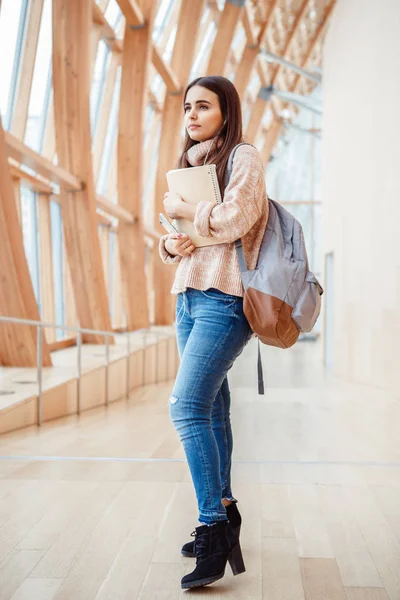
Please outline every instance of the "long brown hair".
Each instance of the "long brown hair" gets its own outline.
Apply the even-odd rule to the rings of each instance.
[[[224,177],[230,153],[235,146],[243,141],[242,124],[242,115],[240,98],[238,93],[231,81],[224,77],[220,76],[208,76],[195,79],[186,88],[183,99],[183,105],[185,104],[188,91],[195,85],[201,86],[217,94],[224,124],[216,135],[217,138],[213,154],[210,153],[210,157],[217,168],[217,173],[220,189],[224,191]],[[199,142],[192,140],[186,130],[183,150],[178,162],[178,168],[186,168],[191,166],[188,161],[186,155],[188,150]]]

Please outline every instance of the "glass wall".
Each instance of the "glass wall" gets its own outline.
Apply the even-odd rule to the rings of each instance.
[[[51,213],[51,230],[53,271],[54,289],[55,314],[57,324],[65,325],[65,304],[64,300],[65,296],[64,289],[64,262],[63,249],[64,245],[61,209],[60,205],[56,201],[51,201],[50,209]],[[56,340],[65,337],[65,332],[62,330],[56,330]]]
[[[40,270],[39,266],[40,262],[39,234],[38,225],[37,196],[31,189],[21,186],[21,219],[24,247],[30,273],[35,294],[39,307],[41,306],[40,291],[40,280],[39,276]]]
[[[0,109],[3,120],[3,126],[6,130],[10,128],[13,109],[15,101],[18,74],[22,48],[26,31],[28,4],[28,0],[2,0],[1,4],[0,23],[0,50],[1,60],[0,75],[1,79],[0,94]]]

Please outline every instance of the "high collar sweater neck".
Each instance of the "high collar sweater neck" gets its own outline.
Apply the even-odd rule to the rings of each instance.
[[[203,165],[205,159],[208,153],[207,163],[213,155],[213,146],[216,146],[216,138],[212,138],[198,143],[193,146],[187,151],[186,156],[188,161],[191,166],[198,166]]]

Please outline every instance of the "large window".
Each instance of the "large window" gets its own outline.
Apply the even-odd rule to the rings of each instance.
[[[39,237],[37,207],[37,198],[35,193],[31,190],[21,185],[21,220],[22,226],[24,247],[36,299],[41,309],[40,292],[40,287],[39,266],[40,262],[39,251]]]
[[[107,9],[105,13],[105,17],[111,27],[115,30],[118,26],[122,17],[122,14],[119,6],[116,0],[110,0]]]
[[[154,22],[153,30],[152,35],[153,39],[157,44],[160,40],[167,23],[170,16],[173,5],[176,0],[162,0],[156,16]]]
[[[50,209],[51,213],[51,227],[52,249],[53,269],[54,293],[56,323],[65,325],[64,286],[64,269],[63,246],[63,232],[61,210],[60,206],[56,201],[51,201]],[[66,335],[64,331],[60,329],[56,331],[56,340],[62,338]]]
[[[115,150],[117,136],[120,92],[121,80],[121,66],[118,69],[110,114],[104,148],[97,185],[97,190],[99,194],[103,195],[106,193],[108,181],[110,173],[112,161]]]
[[[31,91],[28,114],[28,119],[25,139],[25,143],[37,151],[41,151],[51,92],[52,76],[52,0],[45,0],[44,3],[41,23]]]
[[[0,12],[0,50],[1,62],[0,109],[3,119],[3,125],[5,129],[9,129],[11,124],[12,112],[14,106],[19,66],[21,61],[21,54],[27,21],[28,0],[2,0]]]
[[[90,114],[92,138],[94,138],[98,121],[99,114],[105,85],[106,77],[111,58],[111,53],[107,44],[101,39],[98,46],[96,59],[90,99]]]

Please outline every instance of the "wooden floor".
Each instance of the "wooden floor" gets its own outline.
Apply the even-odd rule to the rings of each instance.
[[[249,600],[400,600],[400,401],[384,391],[334,380],[321,368],[320,347],[307,341],[287,352],[263,347],[267,384],[266,397],[256,395],[256,346],[252,341],[237,363],[231,378],[235,447],[233,473],[234,490],[243,516],[242,545],[247,573],[234,578],[228,568],[223,580],[205,589],[189,592],[180,591],[180,578],[194,567],[194,560],[179,556],[181,544],[189,540],[197,518],[193,489],[181,446],[167,414],[171,383],[148,387],[125,401],[58,421],[0,437],[0,600],[168,600],[191,596]]]

